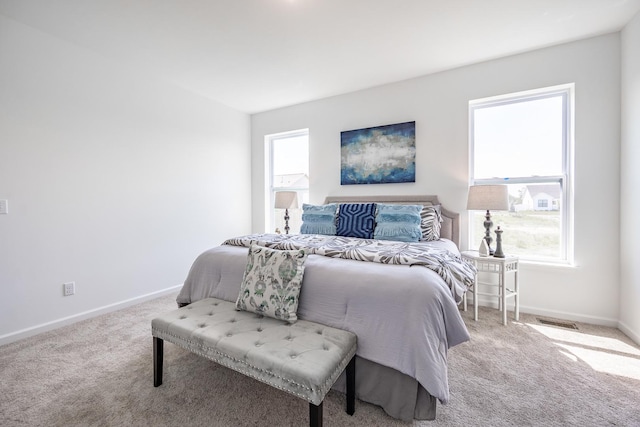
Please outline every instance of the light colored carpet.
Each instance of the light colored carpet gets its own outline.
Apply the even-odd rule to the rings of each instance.
[[[175,308],[175,295],[171,295],[0,347],[0,426],[308,426],[308,403],[302,401],[166,343],[164,385],[153,388],[150,320],[158,314]],[[325,400],[324,421],[329,426],[640,426],[640,348],[616,329],[579,324],[577,331],[540,324],[535,316],[522,315],[520,322],[511,322],[505,327],[500,324],[497,310],[482,307],[479,322],[472,321],[471,311],[463,313],[473,340],[449,350],[451,401],[448,405],[438,405],[437,421],[400,422],[389,417],[378,407],[357,400],[354,417],[344,412],[344,395],[331,391]]]

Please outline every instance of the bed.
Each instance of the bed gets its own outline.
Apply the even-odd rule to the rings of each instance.
[[[440,239],[428,242],[410,243],[318,235],[280,235],[262,234],[234,237],[196,257],[177,299],[177,304],[184,305],[210,297],[236,302],[247,263],[248,249],[253,243],[280,250],[305,246],[308,251],[297,312],[299,318],[354,332],[358,336],[356,397],[361,400],[381,406],[390,416],[407,421],[414,419],[435,420],[437,401],[446,404],[449,399],[447,360],[448,349],[468,340],[469,336],[458,307],[473,280],[474,268],[461,258],[458,250],[459,216],[443,207],[436,196],[381,196],[377,197],[327,197],[324,203],[342,205],[367,203],[433,206],[438,208],[441,216]],[[341,377],[333,387],[344,393],[346,383]],[[338,249],[336,245],[346,243],[346,248]],[[364,261],[375,258],[374,262]]]

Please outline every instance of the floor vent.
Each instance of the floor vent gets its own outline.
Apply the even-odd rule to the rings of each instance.
[[[576,324],[574,323],[562,321],[537,318],[538,322],[547,325],[555,326],[564,328],[577,330],[578,328]]]

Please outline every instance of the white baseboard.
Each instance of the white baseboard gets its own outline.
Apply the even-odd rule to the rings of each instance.
[[[533,307],[524,306],[520,305],[520,311],[522,312],[540,316],[584,323],[617,328],[619,323],[617,319],[607,318],[587,315],[583,314],[541,309]]]
[[[584,323],[609,327],[616,328],[618,329],[637,344],[640,345],[640,334],[634,331],[625,324],[615,319],[606,318],[573,313],[562,312],[558,311],[541,309],[533,307],[524,306],[520,305],[520,312],[540,316],[562,320],[579,322]],[[479,305],[489,306],[498,309],[497,303],[487,303],[483,304],[479,299]],[[513,310],[513,306],[508,304],[507,307],[508,310]]]
[[[175,286],[116,303],[101,307],[49,322],[7,334],[0,336],[0,345],[4,345],[32,336],[68,325],[84,320],[115,311],[166,295],[179,290],[184,285],[180,284]]]
[[[618,327],[621,331],[631,339],[637,344],[640,345],[640,333],[638,333],[630,328],[624,323],[623,322],[619,322]]]
[[[583,314],[551,310],[543,309],[535,307],[520,305],[520,312],[530,314],[563,320],[580,322],[584,323],[604,326],[618,328],[625,332],[619,326],[619,321],[615,319],[593,316]],[[487,307],[498,308],[497,302],[491,301],[484,301],[479,298],[479,305]],[[513,299],[507,301],[507,310],[512,311],[513,309]]]

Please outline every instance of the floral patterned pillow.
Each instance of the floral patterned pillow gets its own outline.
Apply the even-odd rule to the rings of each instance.
[[[244,310],[287,321],[293,324],[297,319],[297,311],[304,270],[304,264],[308,256],[307,249],[293,250],[277,250],[252,244],[249,250],[248,259],[236,305],[236,310]]]

